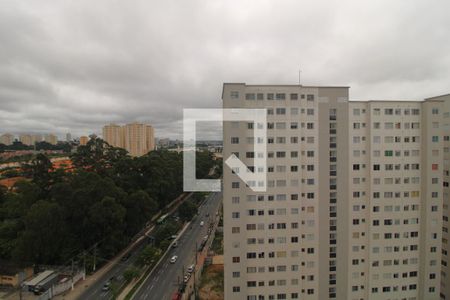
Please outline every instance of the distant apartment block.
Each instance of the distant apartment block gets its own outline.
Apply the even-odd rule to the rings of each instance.
[[[29,146],[34,145],[34,143],[32,141],[32,136],[28,134],[24,134],[20,135],[19,139],[22,144]]]
[[[247,122],[224,122],[224,159],[235,153],[252,171],[267,172],[267,192],[253,192],[250,187],[261,183],[250,182],[248,187],[236,174],[245,170],[224,168],[225,298],[255,300],[284,299],[339,299],[343,300],[390,299],[414,300],[429,299],[449,299],[450,276],[448,264],[449,236],[448,232],[450,163],[450,95],[415,101],[349,101],[348,87],[333,87],[286,85],[249,85],[239,83],[223,85],[223,108],[267,108],[267,124],[255,124]],[[254,165],[253,158],[263,154],[254,152],[254,144],[262,141],[252,133],[256,125],[267,129],[267,170]]]
[[[83,146],[87,144],[89,140],[89,137],[87,136],[80,136],[79,141],[79,145]]]
[[[0,135],[0,144],[8,145],[12,145],[14,141],[14,136],[11,134],[7,133]]]
[[[42,135],[38,134],[33,134],[35,135],[31,135],[31,142],[33,146],[36,143],[41,142],[43,138],[42,139]]]
[[[124,148],[124,133],[123,129],[120,125],[114,124],[110,124],[103,127],[103,139],[110,145],[116,147],[120,147]]]
[[[52,145],[56,145],[58,141],[57,136],[53,134],[48,134],[44,135],[44,141]]]
[[[109,145],[126,149],[132,156],[142,156],[155,149],[155,139],[153,127],[147,124],[139,123],[136,122],[122,126],[115,124],[110,124],[103,127],[103,138]]]

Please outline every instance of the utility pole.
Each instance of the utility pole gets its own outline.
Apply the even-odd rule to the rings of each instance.
[[[74,260],[72,257],[71,264],[71,290],[75,289],[74,288]]]
[[[95,244],[94,247],[94,251],[93,266],[93,272],[97,271],[96,270],[96,253],[97,247],[96,249],[97,244]]]
[[[301,70],[299,70],[298,75],[298,79],[300,87],[301,85]]]
[[[85,280],[86,268],[86,252],[84,249],[83,254],[83,271],[84,275],[83,276],[83,280]]]

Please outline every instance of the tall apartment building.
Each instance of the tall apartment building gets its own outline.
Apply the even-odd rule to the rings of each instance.
[[[110,124],[103,127],[103,139],[109,144],[115,147],[125,148],[132,156],[142,156],[155,149],[155,143],[154,130],[152,126],[146,124],[140,123],[135,122],[124,126],[114,124]]]
[[[150,151],[154,150],[154,134],[153,127],[149,125],[140,123],[132,123],[124,126],[124,148],[133,156],[141,156],[146,154]]]
[[[34,145],[34,143],[32,143],[32,136],[28,134],[23,134],[21,135],[20,135],[19,139],[22,144],[30,146],[30,145]]]
[[[267,124],[255,124],[246,122],[224,122],[224,159],[234,153],[252,170],[263,171],[253,164],[253,158],[262,154],[253,152],[254,142],[260,140],[252,135],[254,126],[264,126],[267,130],[267,192],[253,192],[235,173],[247,171],[224,168],[225,299],[403,299],[407,300],[438,299],[446,293],[441,287],[441,266],[448,262],[442,258],[448,243],[448,232],[442,237],[443,213],[444,225],[448,227],[448,160],[443,158],[448,154],[448,119],[450,112],[450,100],[448,96],[427,99],[423,101],[349,101],[348,87],[324,87],[289,85],[248,85],[239,83],[223,85],[223,108],[267,108]],[[448,269],[442,268],[442,286],[450,285],[443,278],[449,278]]]
[[[443,137],[444,148],[443,151],[444,158],[443,171],[443,202],[442,247],[442,257],[441,264],[442,268],[441,273],[441,299],[447,300],[450,299],[450,232],[449,234],[450,224],[449,220],[450,216],[450,190],[449,186],[450,178],[450,115],[450,95],[445,95],[432,98],[432,100],[439,101],[443,101],[443,123],[442,127],[444,132]]]
[[[53,134],[46,134],[44,137],[44,141],[50,144],[55,145],[57,144],[57,136]]]
[[[12,145],[14,141],[14,136],[12,134],[6,133],[0,136],[0,144],[8,145]]]
[[[85,144],[86,146],[89,140],[89,137],[87,136],[80,136],[79,141],[79,145],[84,146]]]
[[[110,125],[105,125],[103,128],[103,139],[110,145],[116,147],[120,147],[124,148],[124,133],[123,129],[120,125],[114,124],[108,124]]]
[[[34,144],[42,141],[42,135],[38,134],[33,134],[35,135],[31,135],[31,144],[34,145]]]

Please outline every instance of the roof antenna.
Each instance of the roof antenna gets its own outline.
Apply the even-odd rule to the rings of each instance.
[[[301,72],[302,72],[299,68],[298,75],[298,82],[300,83],[298,83],[301,87]]]

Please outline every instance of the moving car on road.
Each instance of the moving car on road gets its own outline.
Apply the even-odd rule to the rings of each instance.
[[[171,262],[172,264],[176,262],[178,257],[179,256],[174,255],[170,260],[170,264]]]
[[[102,286],[102,291],[109,291],[111,286],[111,281],[109,280],[106,282],[105,283],[103,287]]]
[[[132,253],[128,253],[124,255],[121,259],[122,262],[125,262],[126,261],[130,258],[131,254]]]
[[[203,226],[204,225],[204,221],[201,221],[200,224],[200,226]]]

